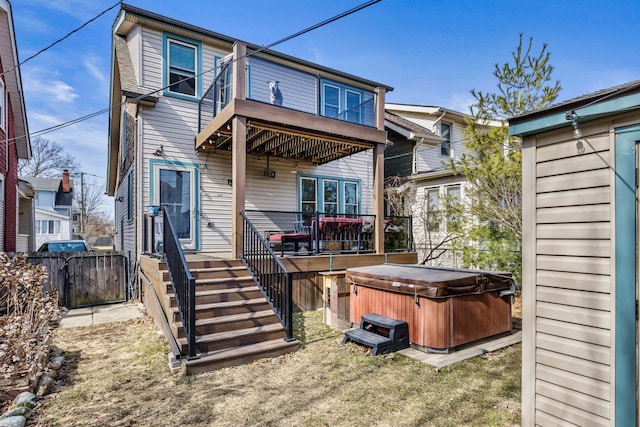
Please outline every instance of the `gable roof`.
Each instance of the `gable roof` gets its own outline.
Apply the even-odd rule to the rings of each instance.
[[[73,180],[69,179],[69,185],[70,191],[67,193],[63,192],[61,186],[61,178],[24,177],[20,177],[20,179],[29,183],[37,191],[50,191],[56,193],[55,202],[55,206],[72,206],[73,202]]]
[[[385,110],[385,125],[408,139],[422,139],[443,140],[430,130],[412,121]]]
[[[640,109],[640,80],[630,82],[600,90],[551,105],[547,107],[511,118],[509,122],[509,135],[524,136],[564,127],[570,126],[572,122],[567,115],[574,113],[578,123],[596,119],[605,116],[631,110]]]
[[[9,97],[13,114],[13,118],[14,134],[18,157],[21,159],[29,159],[31,156],[31,150],[21,75],[17,48],[14,29],[13,16],[11,7],[11,3],[7,0],[0,0],[0,58],[4,73],[3,77]]]

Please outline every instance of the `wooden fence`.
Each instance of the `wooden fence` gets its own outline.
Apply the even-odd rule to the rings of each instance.
[[[53,253],[29,253],[28,261],[33,264],[43,264],[47,269],[49,274],[45,289],[57,288],[59,293],[59,304],[70,308],[114,302],[121,302],[128,299],[127,291],[128,275],[126,257],[119,253],[106,253],[84,252],[71,254]]]

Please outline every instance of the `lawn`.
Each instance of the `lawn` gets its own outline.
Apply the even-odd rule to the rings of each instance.
[[[470,426],[503,426],[520,425],[521,369],[521,345],[512,346],[494,353],[461,362],[436,372],[434,368],[397,354],[372,357],[362,348],[353,344],[342,346],[342,333],[323,326],[321,310],[296,315],[297,333],[303,347],[294,354],[189,377],[170,373],[167,367],[168,346],[149,317],[128,322],[57,330],[53,341],[67,352],[68,363],[62,369],[54,391],[29,419],[29,425],[76,426],[124,426],[137,425],[170,426]]]

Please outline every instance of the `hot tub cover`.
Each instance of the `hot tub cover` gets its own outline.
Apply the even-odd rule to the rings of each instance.
[[[431,267],[420,265],[385,264],[372,266],[352,268],[347,269],[345,278],[347,283],[400,293],[431,298],[445,298],[455,296],[471,294],[480,294],[490,291],[510,290],[514,288],[514,282],[509,273],[500,273],[487,271]]]

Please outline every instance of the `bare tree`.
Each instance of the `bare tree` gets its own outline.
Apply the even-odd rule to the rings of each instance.
[[[81,217],[82,223],[80,230],[84,230],[85,236],[111,235],[112,221],[109,214],[103,211],[105,201],[104,190],[103,186],[94,180],[89,180],[81,176],[87,174],[81,173],[80,179],[75,180],[74,185],[74,205],[76,210],[82,213]]]
[[[79,164],[72,155],[66,152],[63,146],[56,142],[40,137],[36,137],[31,140],[32,156],[30,160],[21,160],[19,164],[19,176],[30,177],[55,178],[60,177],[65,169],[74,174],[78,172],[79,168]]]
[[[416,188],[415,184],[408,181],[403,183],[399,177],[391,177],[387,179],[385,196],[392,215],[412,215],[413,221],[414,241],[418,249],[419,263],[426,264],[432,261],[438,260],[458,244],[465,239],[467,228],[464,223],[465,217],[464,213],[465,207],[461,201],[445,194],[438,194],[434,197],[430,197],[428,190]]]

